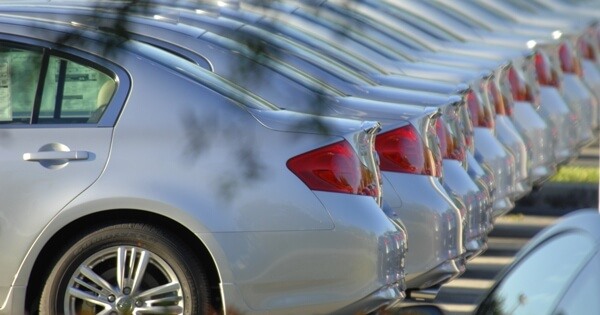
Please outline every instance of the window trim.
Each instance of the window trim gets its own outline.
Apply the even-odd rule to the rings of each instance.
[[[0,129],[37,128],[81,128],[114,127],[127,100],[131,86],[131,79],[127,72],[119,66],[103,58],[91,53],[84,52],[75,48],[64,46],[33,38],[16,35],[0,33],[0,43],[5,43],[16,48],[25,49],[33,51],[39,51],[43,54],[42,59],[42,69],[43,75],[38,82],[34,104],[34,108],[29,124],[0,124]],[[100,120],[96,123],[52,124],[37,123],[41,102],[41,98],[46,72],[48,69],[48,62],[51,56],[66,59],[84,66],[90,67],[107,75],[115,81],[116,89],[113,96]]]

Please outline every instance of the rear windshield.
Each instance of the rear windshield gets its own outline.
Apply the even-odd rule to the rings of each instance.
[[[267,110],[278,110],[279,108],[249,91],[224,78],[201,67],[191,63],[184,59],[175,56],[158,48],[138,42],[131,41],[127,43],[131,49],[150,59],[199,83],[247,107],[256,109]]]

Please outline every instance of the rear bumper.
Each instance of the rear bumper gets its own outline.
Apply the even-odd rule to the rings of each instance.
[[[315,191],[314,193],[328,212],[336,228],[329,230],[298,230],[259,232],[204,233],[199,235],[211,252],[219,269],[224,305],[245,314],[333,313],[352,305],[369,308],[391,303],[403,298],[402,291],[405,287],[403,266],[406,253],[406,234],[386,216],[371,197]]]
[[[532,191],[532,186],[527,182],[523,182],[523,181],[516,184],[512,194],[511,197],[512,200],[518,200],[522,198],[528,194]]]
[[[507,197],[499,199],[496,199],[493,206],[493,217],[496,218],[509,212],[515,206],[513,202]]]
[[[493,217],[496,217],[511,210],[514,205],[510,199],[510,194],[515,188],[515,160],[511,153],[506,148],[496,137],[490,129],[482,128],[475,128],[475,149],[476,147],[475,157],[482,167],[484,167],[492,171],[493,176],[495,183],[495,189],[491,192]]]
[[[562,164],[573,158],[576,154],[574,147],[578,140],[578,133],[577,126],[572,120],[576,116],[570,108],[561,95],[559,90],[553,87],[540,86],[541,105],[539,112],[551,129],[551,132],[554,139],[553,148],[554,146],[554,160],[556,164]]]
[[[466,247],[469,248],[473,248],[478,250],[469,251],[468,250],[464,256],[464,259],[468,261],[480,255],[487,250],[488,246],[487,241],[487,236],[484,236],[486,237],[471,240],[468,244],[467,242]]]
[[[400,220],[405,225],[408,236],[408,245],[410,249],[407,253],[405,268],[407,283],[407,287],[416,288],[438,279],[428,279],[422,275],[427,274],[437,266],[448,260],[464,255],[464,246],[463,239],[466,222],[460,209],[455,205],[442,186],[437,178],[428,176],[407,174],[391,172],[382,172],[384,180],[384,202],[389,206],[388,216],[394,220]],[[420,279],[411,281],[417,277]]]
[[[542,166],[537,166],[539,167],[535,167],[532,171],[532,182],[534,186],[539,186],[541,185],[552,177],[556,172],[556,167]]]
[[[556,170],[556,163],[554,147],[555,143],[550,125],[545,121],[529,102],[515,102],[515,108],[513,118],[514,123],[522,138],[526,145],[529,163],[527,178],[531,185],[535,185],[551,176]]]
[[[340,310],[331,314],[347,315],[345,314],[367,314],[392,307],[400,303],[405,297],[404,291],[397,285],[389,285],[391,286],[384,287],[374,292],[368,296]]]
[[[577,127],[577,143],[575,147],[578,149],[592,142],[595,138],[592,132],[593,127],[592,121],[592,117],[594,114],[594,106],[597,101],[588,88],[581,80],[578,76],[571,74],[565,74],[563,77],[563,96],[570,109],[574,115],[572,123],[575,123]]]
[[[444,185],[449,195],[454,196],[463,204],[466,209],[466,215],[467,223],[464,235],[465,249],[472,254],[479,252],[482,244],[485,243],[486,237],[485,231],[490,222],[489,213],[489,196],[486,196],[486,191],[480,189],[460,163],[460,161],[443,159]]]
[[[465,260],[463,256],[459,256],[444,262],[432,269],[408,281],[407,282],[408,287],[412,289],[423,289],[443,284],[452,280],[463,274],[466,269]],[[411,286],[410,283],[417,283],[422,284],[419,286]]]

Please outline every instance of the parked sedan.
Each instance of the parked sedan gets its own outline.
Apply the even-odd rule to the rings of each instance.
[[[377,102],[348,96],[331,86],[280,60],[289,60],[292,56],[265,53],[259,56],[243,43],[183,23],[175,24],[133,15],[127,16],[129,36],[183,56],[237,83],[276,104],[284,104],[290,110],[364,119],[378,119],[382,124],[382,132],[377,138],[376,148],[379,153],[384,184],[384,198],[388,215],[394,220],[402,220],[408,230],[410,253],[407,257],[405,266],[407,289],[420,289],[444,283],[460,275],[465,269],[465,257],[480,253],[485,247],[487,232],[491,226],[490,212],[467,215],[471,203],[478,203],[482,210],[489,206],[489,196],[476,195],[477,189],[463,168],[465,144],[459,144],[456,129],[440,123],[440,109],[397,103]],[[48,6],[24,7],[16,6],[10,9],[11,14],[35,16],[74,22],[82,27],[93,24],[106,29],[120,17],[108,12],[99,13],[84,7],[62,7],[56,3]],[[437,101],[447,109],[448,118],[457,119],[456,108],[463,105],[458,97],[436,97]],[[449,195],[443,187],[448,184],[465,189],[459,192],[469,197],[469,203],[466,207],[460,195]],[[392,89],[382,90],[378,93],[393,99],[410,96],[414,98],[410,93]],[[436,132],[440,133],[444,146],[441,153]],[[462,154],[461,161],[448,157],[455,152]],[[243,74],[238,71],[242,65],[249,71]],[[466,234],[466,227],[473,225],[473,229]],[[469,236],[469,243],[465,242],[463,233]],[[445,165],[442,173],[442,163],[456,165]]]
[[[371,312],[403,298],[404,277],[402,268],[407,237],[401,227],[391,222],[381,209],[381,188],[373,142],[379,123],[311,116],[282,110],[214,74],[162,50],[134,41],[116,41],[114,37],[56,22],[4,16],[0,17],[0,134],[2,173],[0,236],[0,298],[3,302],[0,314],[22,314],[40,311],[44,314],[172,313],[205,314],[233,309],[246,314]],[[78,39],[65,40],[64,34],[76,34]],[[105,55],[106,44],[115,44],[109,54]]]

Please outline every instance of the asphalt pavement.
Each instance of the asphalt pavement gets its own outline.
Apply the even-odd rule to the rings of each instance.
[[[434,301],[421,301],[408,298],[403,305],[417,304],[434,304],[440,306],[448,315],[463,315],[472,314],[479,299],[494,284],[496,275],[506,266],[511,263],[515,255],[534,235],[547,226],[552,224],[562,216],[577,209],[590,207],[598,209],[598,184],[569,184],[548,182],[539,190],[534,192],[529,196],[518,202],[514,210],[507,215],[497,219],[493,230],[490,234],[487,251],[468,262],[466,272],[460,277],[442,286]],[[599,166],[599,150],[598,141],[582,150],[578,158],[571,162],[570,165],[583,166]]]

